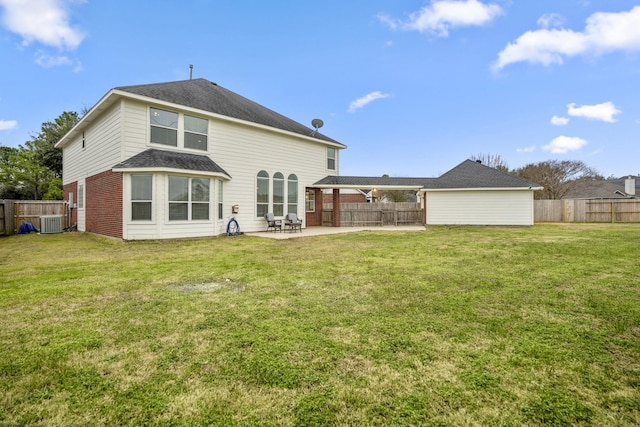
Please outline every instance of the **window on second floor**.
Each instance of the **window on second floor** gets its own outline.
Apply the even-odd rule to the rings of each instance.
[[[327,169],[332,170],[336,170],[336,149],[332,147],[328,147],[327,150]]]
[[[184,136],[184,144],[185,148],[189,148],[207,151],[208,120],[186,115],[184,117],[184,125],[185,129]]]
[[[207,151],[208,147],[208,120],[201,118],[155,108],[150,108],[150,143],[165,145],[175,147]]]
[[[177,146],[178,113],[166,111],[154,108],[150,108],[151,142],[164,145]]]

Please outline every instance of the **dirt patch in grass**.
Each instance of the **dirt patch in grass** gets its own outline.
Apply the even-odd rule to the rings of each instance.
[[[187,293],[206,292],[211,292],[225,289],[237,291],[243,291],[247,288],[245,284],[227,279],[219,281],[206,282],[198,283],[176,284],[169,285],[168,288],[174,290]]]

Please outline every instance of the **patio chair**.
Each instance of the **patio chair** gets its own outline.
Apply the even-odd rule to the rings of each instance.
[[[293,231],[300,230],[301,232],[302,220],[298,218],[296,213],[288,213],[286,216],[284,226],[285,224],[285,230]]]
[[[267,222],[267,230],[265,231],[282,231],[282,221],[280,220],[276,220],[273,213],[268,213],[264,215],[264,217]]]

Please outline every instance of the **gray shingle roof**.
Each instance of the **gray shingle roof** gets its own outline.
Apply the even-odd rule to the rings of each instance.
[[[283,130],[314,138],[322,141],[334,143],[344,147],[341,143],[280,114],[205,79],[195,79],[190,80],[161,83],[118,87],[114,89],[165,101],[221,115]]]
[[[148,149],[114,166],[113,169],[142,168],[166,168],[193,171],[200,171],[218,173],[229,176],[225,171],[207,156],[154,149]]]
[[[325,186],[329,186],[333,185],[338,186],[345,186],[361,188],[383,187],[387,186],[392,187],[398,187],[402,186],[411,187],[424,187],[431,181],[438,179],[436,178],[416,178],[394,177],[369,177],[347,176],[327,176],[313,185]]]
[[[364,177],[342,176],[328,176],[313,184],[319,186],[339,186],[359,188],[366,188],[390,186],[395,187],[418,187],[426,189],[494,188],[519,188],[540,187],[538,185],[471,160],[466,160],[437,178],[410,178],[388,177]]]
[[[426,188],[440,188],[444,189],[449,188],[507,188],[540,187],[538,185],[496,169],[471,160],[466,160],[461,163],[438,178],[434,184],[436,185]]]

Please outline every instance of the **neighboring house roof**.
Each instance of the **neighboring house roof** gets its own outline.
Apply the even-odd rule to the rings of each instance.
[[[389,177],[364,177],[342,176],[327,176],[313,185],[320,188],[385,188],[434,190],[441,189],[487,188],[511,188],[542,189],[539,185],[533,183],[471,160],[466,160],[437,178],[411,178]]]
[[[572,186],[562,198],[565,199],[589,199],[628,198],[629,196],[625,194],[625,190],[624,179],[620,182],[612,181],[585,179],[581,179],[572,183]]]
[[[263,125],[299,134],[343,146],[338,142],[295,121],[205,79],[188,80],[163,83],[118,87],[114,89],[165,101],[233,118]]]
[[[264,126],[279,130],[293,133],[330,144],[339,148],[346,148],[346,145],[263,106],[205,79],[188,80],[151,84],[115,87],[108,92],[56,145],[60,148],[64,147],[90,123],[111,105],[119,99],[125,97],[138,98],[142,97],[164,102],[174,104],[233,119]]]
[[[114,166],[113,170],[124,169],[172,169],[194,171],[207,172],[224,175],[230,178],[230,176],[219,166],[207,156],[154,149],[148,149]]]

